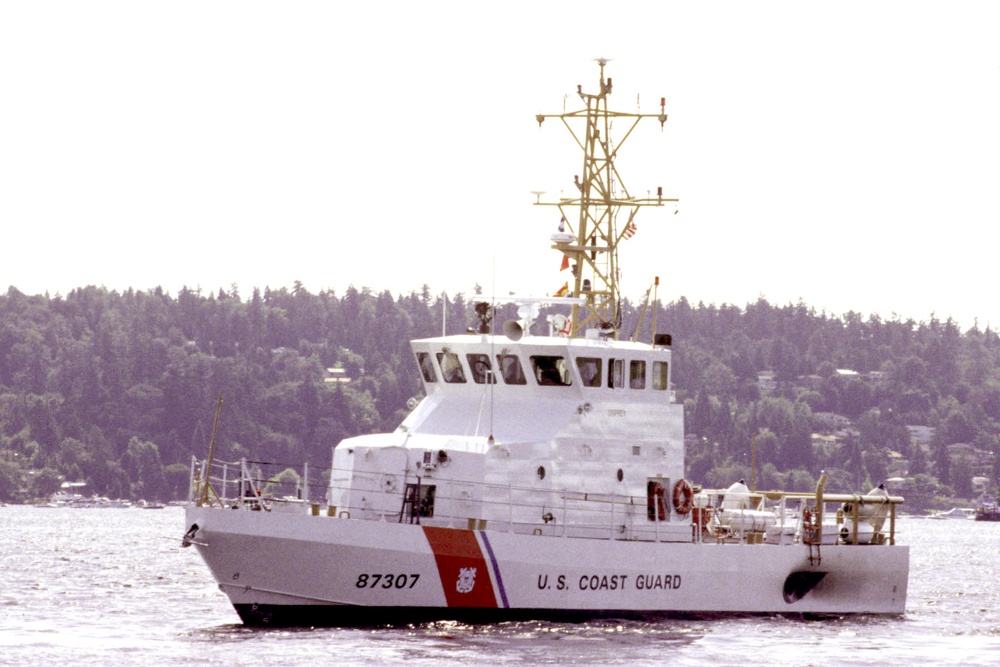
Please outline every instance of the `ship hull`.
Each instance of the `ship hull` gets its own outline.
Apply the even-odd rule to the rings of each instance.
[[[839,615],[846,614],[902,614],[905,606],[909,552],[906,546],[837,544],[820,546],[703,542],[666,543],[561,537],[316,516],[303,513],[257,512],[190,506],[186,511],[187,533],[245,624],[296,626],[401,624],[443,619],[477,621],[690,615],[747,614]]]

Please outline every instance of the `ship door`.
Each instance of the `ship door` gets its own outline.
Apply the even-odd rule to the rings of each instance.
[[[434,516],[434,506],[436,491],[436,486],[423,484],[419,483],[408,483],[405,490],[402,511],[400,517],[400,522],[419,523],[421,518],[429,518]]]
[[[650,478],[647,483],[647,516],[649,521],[666,521],[668,516],[665,499],[665,485],[670,482],[661,478]]]

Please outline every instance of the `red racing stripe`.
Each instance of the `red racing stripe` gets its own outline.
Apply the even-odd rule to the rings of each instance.
[[[424,526],[423,530],[434,555],[448,607],[498,608],[486,561],[479,545],[474,531]]]

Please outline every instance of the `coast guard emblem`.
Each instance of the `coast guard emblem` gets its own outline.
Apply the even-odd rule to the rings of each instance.
[[[468,593],[472,591],[475,585],[475,579],[477,568],[473,567],[461,568],[458,579],[456,583],[456,590],[460,593]]]

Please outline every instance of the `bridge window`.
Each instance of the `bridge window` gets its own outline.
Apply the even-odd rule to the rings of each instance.
[[[540,385],[551,386],[567,386],[571,384],[565,359],[560,356],[545,356],[537,355],[530,357],[536,379]]]
[[[465,383],[466,381],[463,369],[459,358],[457,354],[452,352],[439,352],[437,356],[442,373],[445,382],[452,383]]]
[[[666,390],[668,387],[668,363],[661,361],[654,361],[652,365],[652,389],[657,390]]]
[[[608,388],[619,388],[624,386],[624,361],[620,359],[610,359],[608,378]]]
[[[474,382],[478,384],[491,383],[495,382],[490,363],[489,355],[483,354],[468,354],[467,358],[471,371]]]
[[[500,373],[504,380],[505,384],[516,385],[523,385],[527,384],[526,377],[524,373],[518,357],[510,354],[503,354],[497,356],[498,365]]]
[[[431,355],[425,352],[417,352],[417,358],[419,367],[424,380],[427,382],[437,382]]]
[[[599,358],[578,357],[576,361],[582,380],[584,386],[591,387],[600,387],[601,383],[602,367],[602,360]]]
[[[630,362],[629,381],[629,385],[631,389],[644,389],[646,385],[646,362],[642,360],[633,360]]]

